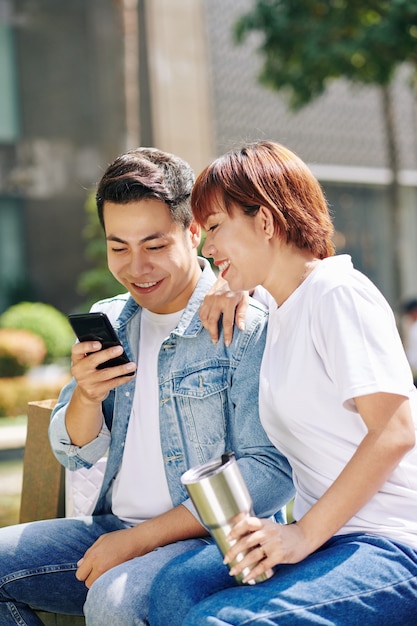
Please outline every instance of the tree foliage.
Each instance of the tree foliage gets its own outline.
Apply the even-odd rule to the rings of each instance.
[[[85,205],[87,220],[86,226],[83,231],[83,237],[86,242],[86,258],[92,263],[92,268],[82,273],[78,281],[78,290],[86,299],[82,308],[89,309],[94,302],[114,295],[123,291],[123,288],[110,272],[107,265],[107,249],[105,236],[98,217],[95,196],[95,191],[91,191],[87,198]]]
[[[406,61],[417,67],[417,0],[256,0],[253,9],[241,17],[235,25],[234,33],[238,42],[242,42],[250,32],[257,32],[261,37],[259,48],[263,58],[263,67],[259,78],[263,84],[276,90],[285,90],[289,93],[290,105],[294,110],[302,107],[324,92],[330,79],[345,77],[354,82],[387,86],[390,82],[398,65]]]

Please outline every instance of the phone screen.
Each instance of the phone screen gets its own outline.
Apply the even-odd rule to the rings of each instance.
[[[85,313],[83,314],[72,314],[68,316],[71,325],[79,341],[99,341],[102,345],[102,349],[122,344],[119,339],[106,314],[102,313]],[[128,363],[129,359],[124,351],[121,355],[111,359],[99,365],[96,369],[103,369]],[[134,375],[134,371],[125,375]]]

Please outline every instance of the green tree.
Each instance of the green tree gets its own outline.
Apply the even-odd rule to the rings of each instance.
[[[263,66],[259,78],[260,82],[270,88],[286,93],[291,109],[296,110],[306,105],[324,92],[330,81],[343,77],[355,83],[379,86],[386,127],[388,161],[392,176],[389,192],[392,237],[394,241],[392,263],[393,267],[396,307],[402,294],[401,280],[399,208],[398,155],[397,141],[393,119],[393,108],[391,92],[392,81],[398,66],[407,61],[414,68],[412,84],[415,91],[417,83],[417,1],[411,0],[256,0],[252,9],[237,21],[234,32],[237,41],[242,42],[249,33],[254,31],[262,35],[259,50],[263,59]]]
[[[98,300],[112,296],[123,291],[123,287],[113,276],[108,269],[107,262],[107,251],[106,242],[103,230],[98,218],[94,191],[88,195],[85,206],[87,218],[87,222],[83,232],[83,236],[86,241],[86,258],[92,263],[93,267],[82,273],[78,281],[77,289],[86,299],[83,308],[89,309],[93,303]]]

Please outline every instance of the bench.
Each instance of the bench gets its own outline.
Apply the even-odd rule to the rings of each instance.
[[[48,437],[48,428],[52,410],[57,400],[45,400],[37,402],[29,402],[28,407],[27,435],[24,455],[23,472],[23,479],[19,522],[23,523],[43,519],[51,519],[59,517],[65,517],[65,469],[56,459],[51,450]],[[84,617],[71,615],[62,615],[41,611],[37,611],[38,616],[46,626],[85,626]]]

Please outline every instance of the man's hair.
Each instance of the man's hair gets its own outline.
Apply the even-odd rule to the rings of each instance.
[[[217,159],[203,170],[196,180],[191,197],[192,210],[197,221],[203,226],[210,215],[220,209],[232,214],[237,208],[249,216],[255,215],[261,206],[269,208],[273,216],[275,232],[285,240],[301,249],[309,250],[320,259],[334,254],[334,247],[332,242],[333,226],[324,194],[319,184],[305,163],[291,151],[279,144],[267,140],[248,144],[239,149],[230,151]]]
[[[402,307],[403,311],[405,314],[409,314],[414,312],[417,311],[417,298],[411,298],[403,303]]]
[[[141,147],[119,156],[108,167],[98,184],[96,196],[98,215],[101,224],[104,228],[103,211],[105,200],[116,204],[127,204],[131,202],[146,199],[155,199],[165,203],[168,207],[173,221],[184,228],[188,227],[192,220],[192,214],[190,204],[190,197],[195,177],[192,169],[189,164],[177,156],[154,148]]]

